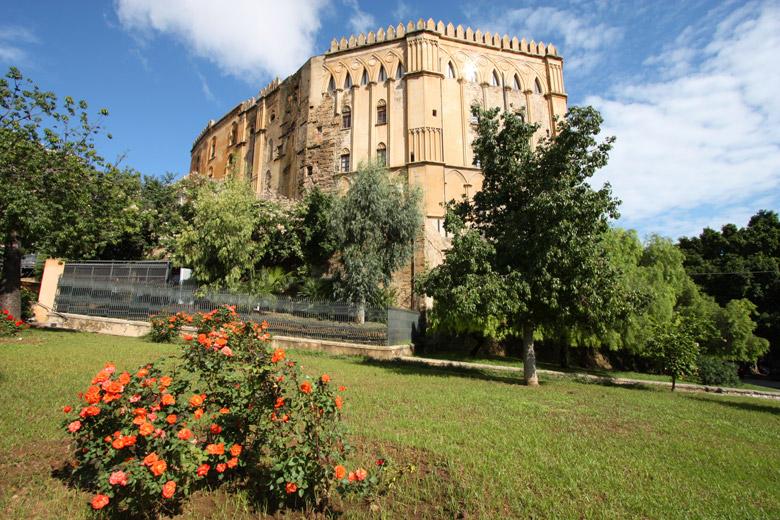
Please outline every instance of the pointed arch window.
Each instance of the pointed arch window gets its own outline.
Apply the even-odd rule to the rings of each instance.
[[[491,86],[497,87],[500,86],[500,79],[498,74],[496,70],[493,70],[491,80]]]
[[[335,81],[333,75],[331,75],[329,81],[327,89],[328,92],[332,92],[336,90]]]
[[[380,100],[377,105],[377,114],[376,125],[387,124],[386,103],[384,100]]]
[[[400,62],[397,68],[395,78],[401,80],[399,79],[403,79],[405,72],[403,65]]]
[[[345,173],[350,171],[350,153],[348,149],[343,149],[340,159],[340,165],[339,172]]]
[[[467,80],[470,82],[477,83],[478,81],[477,73],[475,69],[473,67],[467,74]]]
[[[369,82],[367,70],[364,68],[362,73],[360,86],[364,86],[368,85],[368,81]]]
[[[352,86],[352,82],[351,77],[349,73],[347,73],[344,83],[344,90],[347,90],[351,88]]]
[[[383,143],[379,143],[377,147],[377,162],[382,166],[387,166],[387,154],[386,145]]]
[[[447,69],[447,78],[454,79],[456,78],[455,71],[452,62],[448,62]]]
[[[515,74],[514,77],[513,84],[513,88],[516,90],[522,90],[519,78],[517,74]]]
[[[351,127],[351,111],[350,107],[344,107],[343,111],[342,112],[342,129],[350,129]]]
[[[542,93],[542,90],[540,82],[538,78],[536,78],[534,82],[534,93],[538,94]]]
[[[379,70],[378,79],[379,83],[387,80],[387,76],[385,68],[382,64]]]

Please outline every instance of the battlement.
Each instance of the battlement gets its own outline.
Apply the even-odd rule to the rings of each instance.
[[[334,38],[329,49],[326,54],[357,48],[385,41],[399,39],[412,32],[419,31],[428,31],[437,33],[445,37],[472,43],[476,43],[500,49],[540,56],[553,56],[558,57],[557,50],[552,44],[546,45],[542,42],[537,43],[533,40],[529,43],[525,39],[519,40],[515,37],[510,39],[507,35],[500,37],[498,33],[493,34],[489,32],[482,33],[478,28],[475,32],[469,27],[464,30],[461,24],[455,28],[451,22],[445,26],[441,20],[437,23],[430,17],[427,22],[420,18],[416,24],[410,20],[407,25],[400,24],[396,27],[390,26],[386,29],[380,28],[377,32],[371,31],[366,35],[361,32],[357,38],[352,34],[349,39],[342,37],[340,41]]]

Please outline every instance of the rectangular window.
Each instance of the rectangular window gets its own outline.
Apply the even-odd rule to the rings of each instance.
[[[340,169],[341,172],[349,172],[350,170],[350,154],[346,154],[341,156],[341,160]]]
[[[343,115],[342,120],[342,129],[350,129],[351,127],[351,113],[346,111]]]
[[[377,124],[386,124],[386,107],[382,106],[381,106],[377,108]]]

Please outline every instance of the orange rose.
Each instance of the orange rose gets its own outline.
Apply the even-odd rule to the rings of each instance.
[[[159,458],[156,453],[153,452],[144,457],[142,464],[143,465],[150,466],[155,462],[159,460]]]
[[[123,385],[127,385],[130,382],[131,378],[129,372],[125,371],[118,378],[118,382]]]
[[[230,412],[230,410],[226,408],[221,408],[219,411],[220,414],[229,414]]]
[[[94,509],[100,509],[106,506],[109,502],[109,497],[102,494],[97,494],[93,499],[91,503]]]
[[[124,446],[126,447],[133,446],[136,442],[137,439],[135,435],[128,435],[130,436],[125,436],[121,437]]]
[[[106,390],[108,392],[117,394],[122,392],[123,390],[123,386],[122,384],[118,382],[113,381],[108,384],[108,386]]]
[[[228,468],[234,468],[238,463],[238,459],[234,457],[234,458],[229,459],[227,463]]]
[[[298,488],[296,483],[292,482],[288,482],[286,485],[285,489],[286,493],[290,494],[296,492]]]
[[[199,395],[195,395],[190,398],[190,406],[194,407],[198,407],[201,406],[203,402],[203,398]]]
[[[136,415],[146,415],[147,411],[145,408],[135,408],[132,412]]]
[[[172,382],[172,381],[171,377],[167,376],[165,376],[160,379],[160,385],[163,387],[169,387]]]
[[[224,444],[222,443],[216,444],[218,445],[211,444],[206,447],[206,449],[210,454],[215,455],[223,455],[224,453]]]
[[[226,470],[227,466],[225,463],[220,463],[216,465],[216,468],[217,472],[222,473]]]
[[[176,403],[175,399],[172,395],[168,394],[164,394],[162,398],[162,404],[165,405],[172,405]]]
[[[358,481],[362,481],[363,480],[367,477],[367,471],[361,468],[357,468],[355,472],[355,476]]]
[[[144,368],[141,368],[136,374],[136,376],[139,378],[143,378],[148,374],[148,370]]]
[[[330,382],[331,378],[326,374],[324,374],[323,376],[322,374],[321,380],[323,383],[327,383]]]
[[[176,482],[174,481],[168,481],[163,487],[162,496],[165,498],[170,498],[174,495],[176,488]]]
[[[121,394],[119,393],[115,393],[107,392],[103,397],[103,401],[107,403],[121,398]]]
[[[203,464],[197,468],[197,475],[199,476],[203,476],[207,475],[208,471],[210,470],[210,466],[206,464]]]
[[[165,472],[167,468],[167,463],[163,460],[156,460],[150,467],[151,471],[155,476],[159,476]]]
[[[140,435],[145,436],[152,434],[154,431],[154,426],[149,422],[145,422],[140,426],[139,431]]]
[[[214,434],[217,434],[221,432],[222,428],[218,425],[214,424],[210,427],[210,431]]]
[[[198,408],[194,413],[194,418],[197,419],[201,418],[202,417],[204,413],[202,408]]]
[[[84,395],[84,399],[90,404],[95,404],[100,402],[101,396],[100,391],[100,387],[96,386],[91,386]]]
[[[301,390],[303,393],[307,393],[311,392],[312,388],[312,386],[309,381],[305,381],[301,386]]]
[[[335,403],[338,409],[340,409],[342,408],[343,404],[341,396],[337,396],[335,399]]]
[[[336,466],[335,467],[335,478],[339,480],[343,479],[346,475],[346,470],[344,466],[342,465],[338,465]]]
[[[166,416],[166,421],[170,424],[172,424],[176,422],[177,418],[177,416],[173,414]]]
[[[110,376],[110,372],[106,371],[107,370],[102,370],[93,378],[92,383],[93,385],[99,383],[101,383],[108,380]]]
[[[124,443],[122,438],[120,437],[121,438],[114,439],[112,443],[112,447],[115,449],[120,449],[124,447]]]

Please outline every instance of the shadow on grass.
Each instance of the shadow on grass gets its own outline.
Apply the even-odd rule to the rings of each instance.
[[[747,399],[746,397],[739,401],[734,401],[722,399],[712,399],[699,395],[685,394],[686,398],[709,403],[716,403],[720,405],[741,410],[753,411],[761,413],[768,413],[774,415],[780,415],[780,406],[773,406],[757,400],[754,398]]]
[[[424,363],[400,360],[380,360],[364,357],[358,360],[348,357],[346,361],[389,370],[401,375],[423,375],[435,377],[458,377],[523,386],[523,377],[522,372],[507,372],[503,374],[486,367],[468,367],[448,365],[444,366],[429,365]],[[550,380],[541,380],[540,385],[546,385]]]

